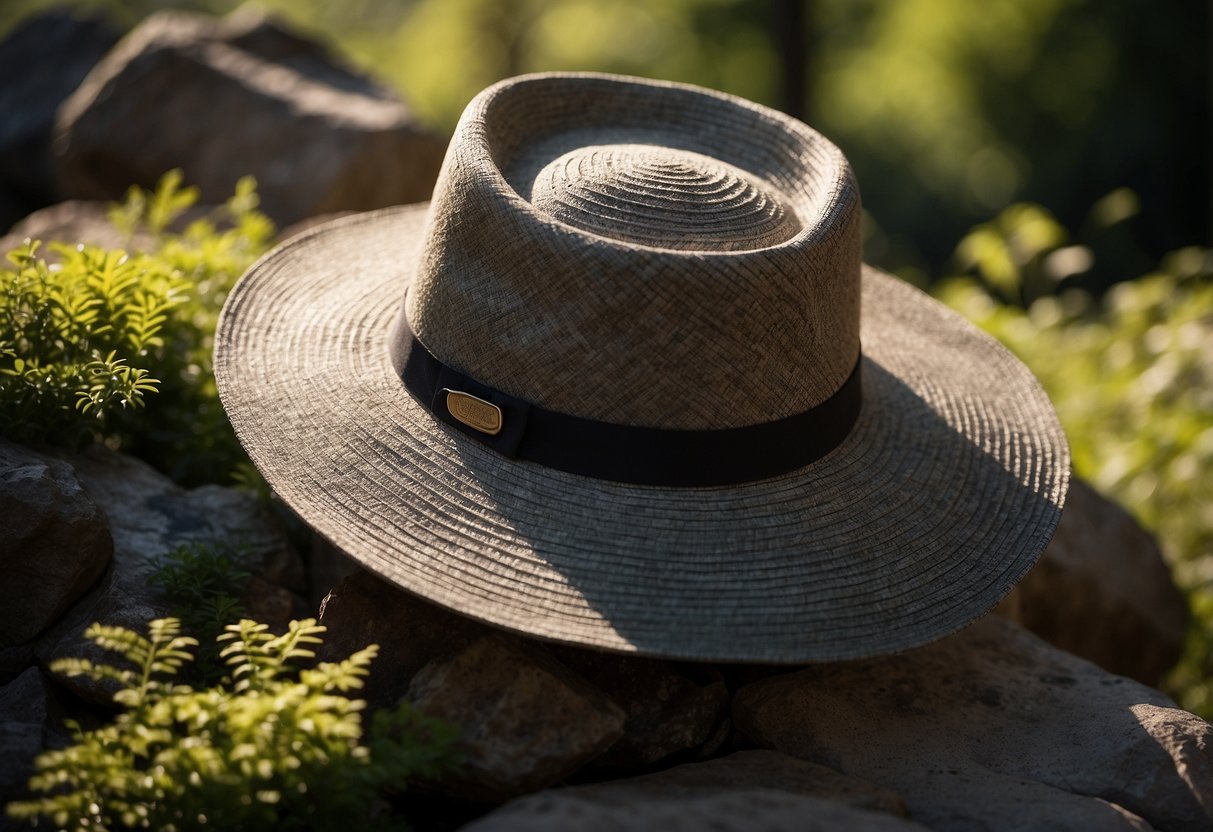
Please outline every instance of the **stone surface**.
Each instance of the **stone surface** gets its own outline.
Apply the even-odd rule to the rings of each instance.
[[[1186,602],[1172,579],[1156,540],[1141,528],[1128,513],[1081,481],[1073,480],[1056,534],[1038,563],[1016,589],[1002,611],[1054,645],[1089,660],[1110,671],[1155,686],[1181,656],[1186,632]]]
[[[239,176],[252,173],[258,181],[262,209],[282,227],[317,213],[365,209],[429,199],[446,143],[418,125],[398,96],[342,66],[318,44],[293,34],[266,18],[241,13],[222,20],[166,11],[146,19],[111,50],[60,109],[56,129],[57,168],[66,194],[74,198],[115,199],[132,183],[150,187],[168,168],[181,167],[186,181],[199,187],[203,202],[220,202],[229,197]]]
[[[915,822],[821,799],[760,788],[676,796],[644,795],[629,803],[603,802],[575,794],[547,791],[515,801],[460,829],[466,832],[659,832],[755,832],[926,832],[927,828]]]
[[[29,641],[54,622],[100,578],[111,557],[113,546],[105,515],[85,490],[70,465],[0,439],[0,571],[4,576],[4,604],[0,606],[0,647],[11,648]]]
[[[45,258],[54,257],[47,244],[52,241],[96,245],[107,248],[127,248],[127,242],[110,223],[107,217],[109,203],[101,201],[71,200],[36,210],[13,225],[7,234],[0,238],[0,252],[6,252],[22,247],[26,238],[42,241],[43,246],[38,249],[38,255]]]
[[[547,791],[516,800],[464,828],[470,832],[504,832],[508,830],[578,830],[584,832],[615,830],[736,830],[742,832],[753,830],[922,830],[927,828],[904,819],[906,809],[898,794],[817,764],[804,762],[776,752],[748,751],[710,762],[686,765],[651,775],[591,785]]]
[[[19,196],[26,209],[0,225],[0,230],[29,210],[54,202],[60,197],[53,169],[51,143],[56,110],[118,39],[119,32],[102,18],[81,16],[64,9],[50,9],[27,18],[12,29],[0,44],[0,147],[0,189]]]
[[[602,755],[594,760],[594,766],[624,769],[632,769],[650,766],[670,756],[702,748],[727,714],[730,697],[721,675],[713,668],[564,647],[550,647],[555,658],[609,696],[627,714],[624,735]]]
[[[491,633],[492,629],[438,607],[391,585],[371,573],[359,568],[333,588],[320,607],[319,622],[328,629],[317,654],[321,660],[337,661],[370,644],[379,644],[380,650],[361,694],[371,708],[390,706],[404,696],[415,674],[431,661],[449,658],[475,640]]]
[[[100,582],[58,623],[35,641],[35,654],[44,665],[58,658],[74,656],[110,661],[113,657],[82,637],[84,629],[94,621],[145,631],[147,621],[172,612],[148,580],[167,552],[186,543],[228,545],[241,554],[244,568],[259,579],[277,586],[294,587],[302,583],[302,565],[298,554],[290,547],[270,512],[254,498],[234,489],[210,486],[186,491],[143,462],[96,446],[83,454],[65,455],[93,498],[107,514],[114,541],[113,563]],[[80,697],[108,705],[113,690],[82,676],[60,681]]]
[[[314,608],[319,609],[330,592],[347,578],[363,570],[357,563],[336,547],[319,535],[312,535],[310,542],[304,553],[306,572],[308,577],[307,598]]]
[[[414,677],[406,697],[423,712],[443,719],[461,729],[462,767],[460,775],[440,785],[444,790],[473,799],[502,800],[555,784],[577,770],[582,764],[602,753],[622,736],[626,714],[605,695],[551,657],[539,646],[502,634],[492,634],[473,642],[451,658],[437,660],[423,667]]]
[[[38,249],[38,256],[55,263],[59,257],[49,249],[49,242],[56,241],[72,245],[81,243],[111,249],[146,250],[154,246],[154,237],[146,231],[139,231],[131,238],[127,238],[116,230],[107,218],[111,202],[98,200],[68,200],[36,210],[16,223],[0,240],[0,252],[6,252],[22,246],[25,238],[43,241],[43,246]],[[180,233],[193,221],[210,215],[215,209],[209,206],[195,206],[188,209],[169,226],[169,230]]]
[[[935,830],[1208,830],[1213,824],[1213,726],[1179,709],[1162,694],[1058,650],[1009,621],[991,615],[961,633],[929,646],[887,658],[819,666],[753,683],[735,694],[733,724],[749,740],[893,788],[905,798],[913,819]]]
[[[902,817],[908,816],[908,810],[903,799],[896,792],[856,777],[843,774],[827,766],[801,760],[779,752],[767,750],[747,750],[705,762],[687,764],[650,774],[562,790],[607,801],[626,795],[684,795],[746,789],[766,789],[826,799],[857,808],[868,809]]]
[[[28,795],[27,782],[33,771],[34,757],[45,748],[46,726],[50,709],[47,683],[37,668],[31,668],[0,689],[0,806]]]

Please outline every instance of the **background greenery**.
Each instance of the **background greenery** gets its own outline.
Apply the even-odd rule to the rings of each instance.
[[[867,210],[866,258],[934,291],[1009,343],[1034,368],[1055,400],[1073,443],[1076,471],[1128,506],[1143,523],[1156,530],[1195,611],[1189,651],[1169,686],[1185,706],[1213,717],[1213,421],[1213,301],[1210,297],[1210,10],[1202,0],[1176,0],[1155,9],[1125,0],[856,0],[736,2],[717,0],[264,0],[263,4],[331,42],[348,58],[400,90],[425,122],[449,130],[468,98],[488,83],[519,71],[578,69],[626,72],[698,83],[739,94],[801,115],[840,145],[856,167]],[[239,0],[78,0],[76,8],[103,11],[125,26],[165,6],[228,12]],[[204,364],[195,362],[200,399],[154,396],[200,410],[198,442],[221,436]],[[0,33],[26,14],[59,0],[11,0],[0,7]],[[197,481],[228,474],[237,450],[209,471],[186,464],[176,475]],[[206,340],[207,306],[199,305],[199,338]]]

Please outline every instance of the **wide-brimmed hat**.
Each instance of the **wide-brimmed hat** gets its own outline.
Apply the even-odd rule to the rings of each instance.
[[[851,658],[908,648],[948,634],[990,610],[1031,567],[1056,527],[1069,478],[1068,446],[1048,399],[1028,370],[999,344],[915,288],[862,264],[860,194],[842,152],[805,124],[738,98],[685,85],[611,76],[544,74],[501,81],[471,101],[454,135],[431,203],[346,217],[294,237],[255,264],[230,294],[215,337],[215,372],[234,429],[271,486],[304,520],[361,564],[403,588],[472,618],[545,639],[639,654],[701,660],[790,663]]]

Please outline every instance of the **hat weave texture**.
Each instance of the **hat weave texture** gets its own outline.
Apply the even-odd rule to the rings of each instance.
[[[766,108],[698,88],[610,76],[542,75],[504,81],[474,99],[456,131],[432,203],[347,217],[293,238],[258,262],[231,292],[216,335],[215,369],[225,407],[242,442],[275,491],[311,525],[367,567],[406,589],[479,620],[546,639],[640,654],[702,660],[788,663],[852,658],[908,648],[953,632],[990,609],[1029,569],[1055,529],[1068,482],[1069,450],[1047,398],[1026,368],[997,343],[918,290],[861,264],[859,192],[842,153],[810,128]],[[626,485],[513,460],[444,424],[405,390],[393,362],[390,333],[402,313],[423,345],[443,362],[493,387],[548,409],[612,423],[672,429],[728,428],[767,422],[812,408],[837,391],[862,351],[863,406],[857,423],[842,444],[821,460],[768,480],[707,488]]]

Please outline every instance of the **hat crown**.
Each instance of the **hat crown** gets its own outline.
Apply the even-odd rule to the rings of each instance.
[[[421,260],[404,305],[411,330],[438,359],[492,387],[551,410],[620,424],[693,429],[736,427],[776,420],[811,408],[831,397],[851,373],[859,351],[860,203],[850,166],[835,146],[798,121],[741,99],[682,85],[598,75],[538,75],[512,79],[487,89],[469,104],[452,139],[434,197]]]
[[[794,210],[785,204],[780,193],[735,166],[707,156],[682,149],[640,144],[608,144],[577,148],[556,158],[538,173],[528,196],[533,206],[562,223],[609,238],[658,248],[693,251],[744,251],[776,245],[794,236],[801,228]]]

